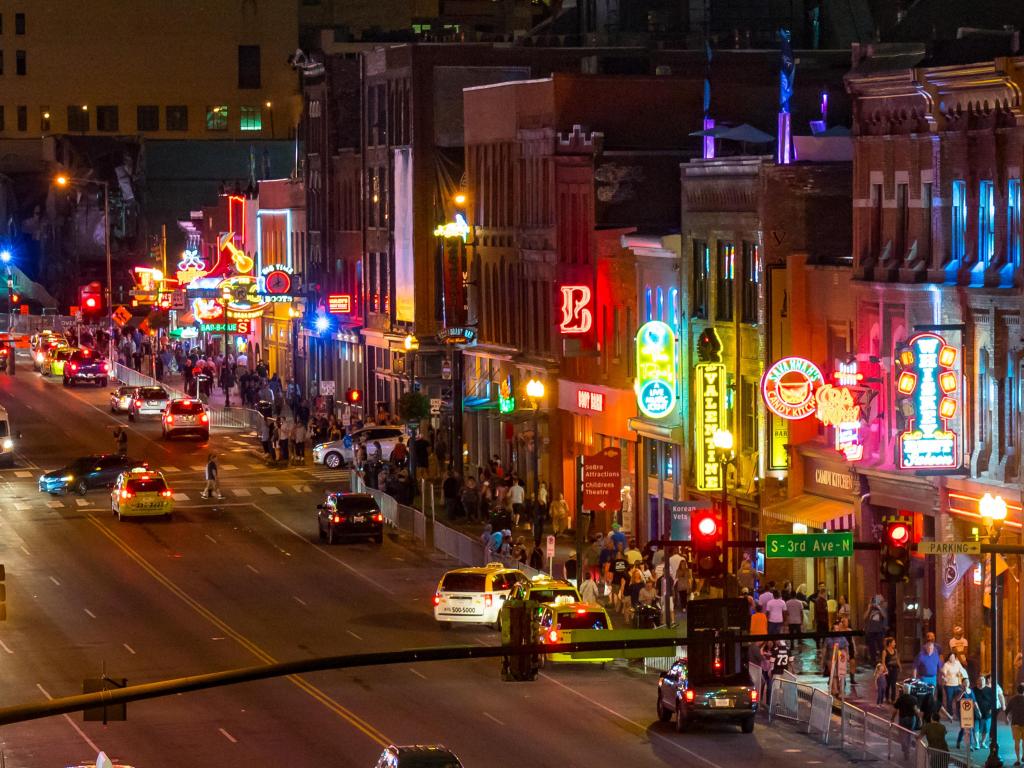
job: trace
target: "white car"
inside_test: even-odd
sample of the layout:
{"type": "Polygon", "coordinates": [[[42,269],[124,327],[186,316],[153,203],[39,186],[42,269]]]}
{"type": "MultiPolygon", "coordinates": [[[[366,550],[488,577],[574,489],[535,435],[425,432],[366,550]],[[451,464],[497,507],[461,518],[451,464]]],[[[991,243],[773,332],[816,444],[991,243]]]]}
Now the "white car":
{"type": "Polygon", "coordinates": [[[442,578],[433,597],[434,618],[442,628],[449,628],[453,622],[486,625],[498,628],[501,607],[516,584],[529,584],[529,579],[522,572],[508,567],[499,562],[492,562],[486,566],[456,569],[446,573],[442,578]]]}
{"type": "Polygon", "coordinates": [[[402,426],[371,426],[356,431],[339,440],[320,444],[313,448],[313,463],[322,464],[332,469],[354,463],[356,447],[365,444],[368,454],[372,452],[374,442],[378,442],[381,447],[381,459],[387,461],[400,437],[407,443],[407,434],[402,426]]]}

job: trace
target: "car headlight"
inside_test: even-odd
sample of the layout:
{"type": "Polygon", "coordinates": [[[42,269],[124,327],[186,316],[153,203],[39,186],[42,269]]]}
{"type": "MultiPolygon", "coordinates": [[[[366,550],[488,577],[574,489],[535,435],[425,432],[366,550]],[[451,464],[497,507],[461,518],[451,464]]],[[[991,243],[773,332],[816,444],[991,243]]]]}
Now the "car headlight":
{"type": "Polygon", "coordinates": [[[4,450],[13,450],[13,439],[7,438],[3,440],[2,446],[4,450]]]}
{"type": "Polygon", "coordinates": [[[69,474],[64,476],[60,478],[59,477],[60,481],[67,482],[71,482],[74,480],[74,476],[69,474]]]}

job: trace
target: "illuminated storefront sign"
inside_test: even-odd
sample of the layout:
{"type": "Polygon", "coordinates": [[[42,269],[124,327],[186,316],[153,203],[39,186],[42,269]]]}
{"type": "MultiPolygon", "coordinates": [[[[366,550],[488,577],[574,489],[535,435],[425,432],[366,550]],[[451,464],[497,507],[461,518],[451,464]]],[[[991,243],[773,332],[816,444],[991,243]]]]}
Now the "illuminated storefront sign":
{"type": "Polygon", "coordinates": [[[499,412],[503,414],[512,413],[515,409],[516,403],[510,375],[500,382],[498,396],[499,412]]]}
{"type": "Polygon", "coordinates": [[[433,234],[437,237],[448,239],[449,238],[456,238],[460,239],[464,242],[468,241],[470,230],[469,226],[464,216],[460,213],[456,213],[453,222],[441,224],[436,227],[433,234]]]}
{"type": "Polygon", "coordinates": [[[441,330],[438,334],[438,340],[444,344],[461,344],[472,345],[476,340],[476,329],[468,326],[453,326],[441,330]]]}
{"type": "Polygon", "coordinates": [[[696,479],[698,489],[712,491],[721,490],[724,477],[723,467],[715,450],[714,437],[716,430],[724,428],[725,422],[725,366],[721,363],[701,363],[696,366],[695,380],[696,434],[695,446],[697,454],[696,459],[696,479]]]}
{"type": "Polygon", "coordinates": [[[926,332],[913,336],[896,358],[901,369],[897,378],[897,392],[910,407],[906,429],[898,436],[898,455],[900,467],[906,469],[957,469],[960,465],[958,435],[948,428],[948,421],[956,416],[959,406],[959,375],[954,369],[958,354],[957,348],[947,344],[944,338],[933,332],[926,332]]]}
{"type": "Polygon", "coordinates": [[[584,334],[591,330],[593,323],[593,313],[590,307],[592,299],[591,287],[579,285],[566,285],[560,287],[562,297],[560,330],[562,334],[584,334]]]}
{"type": "Polygon", "coordinates": [[[824,426],[835,427],[835,449],[842,452],[849,461],[856,461],[863,458],[863,447],[860,443],[860,428],[861,408],[855,401],[854,395],[848,387],[823,384],[815,393],[817,406],[815,415],[824,426]]]}
{"type": "Polygon", "coordinates": [[[352,297],[348,294],[329,294],[327,306],[329,314],[350,314],[352,311],[352,297]]]}
{"type": "Polygon", "coordinates": [[[815,397],[816,390],[824,383],[823,375],[816,365],[805,359],[797,357],[788,357],[775,362],[762,376],[761,389],[766,406],[775,414],[783,419],[794,420],[806,418],[815,412],[817,405],[815,397]]]}
{"type": "Polygon", "coordinates": [[[650,321],[640,327],[636,339],[637,379],[634,386],[638,407],[642,414],[650,418],[659,419],[668,416],[675,409],[677,383],[675,334],[669,325],[661,321],[650,321]]]}
{"type": "Polygon", "coordinates": [[[224,308],[220,301],[213,299],[194,299],[192,303],[193,313],[196,319],[205,322],[218,320],[224,316],[224,308]]]}
{"type": "Polygon", "coordinates": [[[583,389],[577,390],[577,407],[584,410],[588,410],[596,412],[603,412],[604,408],[604,394],[583,389]]]}
{"type": "Polygon", "coordinates": [[[289,303],[293,301],[291,294],[293,270],[290,266],[279,264],[265,266],[260,272],[260,299],[266,303],[289,303]]]}
{"type": "Polygon", "coordinates": [[[198,329],[202,332],[217,333],[248,333],[249,328],[248,321],[236,321],[238,322],[214,323],[201,323],[198,329]]]}
{"type": "Polygon", "coordinates": [[[252,275],[238,275],[222,280],[218,287],[222,295],[221,301],[225,306],[228,318],[244,318],[249,319],[259,316],[267,305],[266,296],[260,292],[260,281],[252,275]]]}

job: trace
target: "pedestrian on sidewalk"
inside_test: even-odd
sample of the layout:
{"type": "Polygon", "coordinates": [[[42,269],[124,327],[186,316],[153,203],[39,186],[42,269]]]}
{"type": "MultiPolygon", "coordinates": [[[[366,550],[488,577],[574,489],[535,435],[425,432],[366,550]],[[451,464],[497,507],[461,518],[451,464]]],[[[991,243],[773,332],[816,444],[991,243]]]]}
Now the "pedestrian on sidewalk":
{"type": "Polygon", "coordinates": [[[766,610],[769,634],[781,634],[785,623],[787,606],[786,602],[781,598],[779,589],[773,590],[771,599],[767,601],[766,610]]]}
{"type": "Polygon", "coordinates": [[[571,583],[576,583],[578,578],[578,562],[575,553],[570,551],[567,559],[563,564],[563,578],[571,583]]]}
{"type": "Polygon", "coordinates": [[[887,698],[888,684],[888,677],[885,665],[880,660],[875,664],[873,678],[876,688],[876,705],[880,706],[885,703],[887,698]]]}
{"type": "Polygon", "coordinates": [[[1006,701],[1006,717],[1010,726],[1014,745],[1015,759],[1014,766],[1020,766],[1024,749],[1024,683],[1018,683],[1016,687],[1016,693],[1006,701]]]}
{"type": "Polygon", "coordinates": [[[896,696],[896,686],[901,669],[898,651],[896,645],[896,639],[893,637],[887,637],[884,641],[883,649],[880,657],[880,661],[886,670],[887,680],[887,687],[886,700],[891,703],[895,702],[896,696]]]}
{"type": "Polygon", "coordinates": [[[751,615],[749,633],[755,636],[762,636],[768,634],[768,624],[767,617],[759,603],[755,603],[755,612],[751,615]]]}
{"type": "Polygon", "coordinates": [[[675,610],[677,614],[686,611],[690,594],[692,590],[693,575],[688,561],[686,557],[682,557],[680,560],[674,576],[674,592],[675,610]]]}
{"type": "MultiPolygon", "coordinates": [[[[893,711],[890,719],[890,723],[898,719],[898,724],[909,732],[917,731],[919,711],[917,704],[917,699],[905,689],[893,704],[893,711]]],[[[902,735],[901,742],[904,758],[908,758],[913,736],[902,735]]]]}
{"type": "Polygon", "coordinates": [[[967,737],[969,750],[978,749],[974,726],[969,730],[963,726],[963,717],[962,710],[973,707],[973,719],[975,723],[980,719],[978,706],[972,690],[965,675],[961,681],[960,686],[954,697],[953,705],[960,725],[958,733],[956,747],[959,749],[965,736],[967,737]]]}
{"type": "Polygon", "coordinates": [[[946,728],[941,723],[938,711],[929,714],[926,723],[921,731],[921,736],[925,738],[928,748],[949,753],[949,748],[946,739],[946,728]]]}
{"type": "Polygon", "coordinates": [[[308,434],[306,425],[301,421],[296,421],[292,433],[292,437],[295,447],[295,464],[305,465],[305,446],[308,434]]]}
{"type": "Polygon", "coordinates": [[[512,485],[508,492],[508,496],[511,504],[512,528],[519,527],[525,507],[525,490],[518,478],[514,478],[512,485]]]}
{"type": "Polygon", "coordinates": [[[996,703],[995,690],[988,685],[988,675],[980,675],[973,689],[973,693],[977,706],[978,716],[975,721],[974,728],[978,744],[981,749],[987,748],[989,739],[991,719],[996,703]]]}
{"type": "MultiPolygon", "coordinates": [[[[828,615],[828,602],[826,592],[824,588],[820,588],[817,593],[814,603],[814,614],[815,632],[819,634],[827,633],[829,628],[828,615]]],[[[820,650],[823,646],[825,641],[820,637],[816,639],[816,645],[820,650]]]]}
{"type": "Polygon", "coordinates": [[[592,573],[586,572],[584,575],[584,580],[580,586],[579,590],[581,599],[584,603],[597,604],[600,592],[597,583],[594,579],[592,573]]]}
{"type": "Polygon", "coordinates": [[[755,586],[756,574],[748,552],[744,552],[742,561],[736,575],[737,581],[741,589],[746,587],[752,596],[755,586]]]}
{"type": "MultiPolygon", "coordinates": [[[[546,501],[542,504],[538,498],[534,504],[532,526],[535,546],[539,547],[541,543],[544,533],[544,528],[547,516],[548,506],[546,501]]],[[[546,487],[544,489],[546,494],[546,487]]]]}
{"type": "Polygon", "coordinates": [[[290,443],[293,437],[293,425],[290,419],[280,417],[277,421],[277,435],[278,459],[286,464],[289,464],[290,447],[290,443]]]}
{"type": "Polygon", "coordinates": [[[941,669],[941,675],[945,698],[945,707],[951,720],[958,720],[958,714],[954,707],[954,699],[958,696],[962,685],[966,685],[968,681],[967,673],[955,652],[950,652],[941,669]]]}
{"type": "Polygon", "coordinates": [[[219,484],[219,469],[216,454],[212,453],[208,453],[208,459],[205,471],[205,477],[206,483],[203,491],[200,496],[205,499],[209,498],[215,494],[217,499],[223,499],[219,484]]]}
{"type": "MultiPolygon", "coordinates": [[[[805,602],[795,594],[792,594],[786,602],[786,620],[790,634],[796,634],[801,632],[803,627],[805,602]]],[[[802,640],[794,640],[794,648],[798,647],[802,645],[802,640]]]]}
{"type": "Polygon", "coordinates": [[[933,640],[927,639],[915,658],[913,668],[913,674],[923,682],[932,686],[937,695],[941,698],[937,685],[939,672],[942,666],[942,660],[933,640]]]}
{"type": "Polygon", "coordinates": [[[883,646],[883,640],[887,627],[887,619],[881,608],[881,595],[876,594],[872,598],[863,616],[863,623],[867,645],[868,661],[872,663],[878,662],[883,646]]]}
{"type": "Polygon", "coordinates": [[[445,507],[446,516],[449,521],[454,521],[459,515],[459,499],[460,493],[459,480],[453,470],[449,469],[446,474],[446,477],[442,485],[442,491],[445,507]]]}

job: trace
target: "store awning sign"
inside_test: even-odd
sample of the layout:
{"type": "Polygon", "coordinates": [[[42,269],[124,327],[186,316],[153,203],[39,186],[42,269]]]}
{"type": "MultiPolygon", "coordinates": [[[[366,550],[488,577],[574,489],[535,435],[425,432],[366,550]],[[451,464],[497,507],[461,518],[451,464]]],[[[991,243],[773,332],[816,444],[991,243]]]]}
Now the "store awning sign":
{"type": "Polygon", "coordinates": [[[696,478],[697,488],[701,490],[716,491],[722,489],[724,480],[724,469],[715,448],[714,437],[716,431],[725,427],[725,381],[726,373],[724,364],[715,362],[697,364],[695,380],[696,434],[695,446],[696,452],[696,478]]]}
{"type": "Polygon", "coordinates": [[[636,339],[637,378],[634,386],[639,410],[644,415],[654,420],[668,417],[675,409],[677,397],[676,391],[678,379],[675,334],[669,325],[661,321],[649,321],[639,329],[636,339]]]}
{"type": "Polygon", "coordinates": [[[898,375],[896,379],[897,395],[902,400],[907,418],[906,428],[898,437],[898,465],[904,469],[955,469],[960,468],[959,439],[955,431],[950,428],[950,422],[957,414],[960,404],[959,375],[955,369],[959,349],[948,344],[943,337],[933,332],[916,334],[896,356],[898,375]]]}

